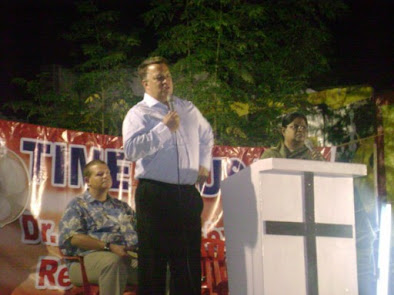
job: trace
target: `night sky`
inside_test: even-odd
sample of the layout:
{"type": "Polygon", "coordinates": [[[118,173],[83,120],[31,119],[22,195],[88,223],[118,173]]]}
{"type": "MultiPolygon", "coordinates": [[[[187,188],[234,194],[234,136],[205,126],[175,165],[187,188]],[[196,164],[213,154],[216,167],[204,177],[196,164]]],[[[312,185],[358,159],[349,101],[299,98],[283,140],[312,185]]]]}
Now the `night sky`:
{"type": "Polygon", "coordinates": [[[393,20],[394,8],[394,0],[346,0],[350,10],[347,15],[333,25],[334,43],[333,47],[334,51],[332,58],[332,71],[328,77],[334,86],[336,81],[338,85],[365,84],[373,86],[376,91],[393,90],[394,46],[393,42],[394,30],[393,20]]]}
{"type": "MultiPolygon", "coordinates": [[[[62,39],[62,32],[66,31],[76,16],[73,0],[0,0],[1,22],[1,44],[0,102],[15,99],[16,94],[10,82],[13,77],[21,77],[32,78],[39,72],[41,65],[58,64],[66,66],[70,63],[70,45],[62,39]]],[[[394,12],[394,0],[346,0],[350,9],[348,14],[332,26],[334,36],[333,53],[331,60],[332,71],[327,75],[315,79],[312,86],[336,86],[362,84],[368,84],[379,90],[393,89],[393,54],[394,50],[393,41],[393,23],[389,18],[394,12]]],[[[131,25],[143,23],[136,17],[140,10],[148,7],[148,1],[127,0],[129,1],[115,1],[129,17],[131,25]]]]}

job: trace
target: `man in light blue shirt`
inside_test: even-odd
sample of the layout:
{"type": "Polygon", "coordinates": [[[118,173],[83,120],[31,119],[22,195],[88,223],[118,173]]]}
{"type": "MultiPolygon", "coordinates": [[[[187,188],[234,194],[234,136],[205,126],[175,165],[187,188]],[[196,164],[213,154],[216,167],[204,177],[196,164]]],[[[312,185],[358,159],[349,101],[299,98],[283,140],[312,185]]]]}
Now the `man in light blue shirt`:
{"type": "Polygon", "coordinates": [[[192,103],[173,96],[173,84],[167,61],[161,57],[155,57],[145,60],[139,67],[139,74],[145,92],[143,100],[130,109],[123,122],[123,141],[125,154],[128,159],[136,162],[135,176],[139,181],[136,194],[137,231],[139,239],[139,294],[164,294],[167,262],[170,267],[171,277],[170,290],[171,294],[201,294],[200,244],[201,240],[201,215],[203,204],[201,197],[195,185],[204,183],[208,177],[211,161],[211,152],[213,145],[213,134],[209,123],[192,103]]]}

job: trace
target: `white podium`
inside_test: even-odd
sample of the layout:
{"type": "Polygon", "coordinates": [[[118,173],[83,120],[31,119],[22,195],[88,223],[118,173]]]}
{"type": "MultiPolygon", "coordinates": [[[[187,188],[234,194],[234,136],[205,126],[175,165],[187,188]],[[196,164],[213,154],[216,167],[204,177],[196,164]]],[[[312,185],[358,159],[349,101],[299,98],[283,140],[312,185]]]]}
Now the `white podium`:
{"type": "Polygon", "coordinates": [[[221,185],[230,295],[358,295],[355,234],[353,177],[366,175],[366,165],[354,164],[271,158],[257,161],[250,166],[224,180],[221,185]]]}

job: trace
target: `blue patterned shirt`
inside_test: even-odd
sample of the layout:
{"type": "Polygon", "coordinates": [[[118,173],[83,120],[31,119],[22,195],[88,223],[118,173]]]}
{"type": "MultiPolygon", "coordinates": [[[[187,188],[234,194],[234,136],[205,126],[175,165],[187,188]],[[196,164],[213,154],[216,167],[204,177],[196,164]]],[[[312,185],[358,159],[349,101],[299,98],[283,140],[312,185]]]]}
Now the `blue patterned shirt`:
{"type": "Polygon", "coordinates": [[[119,245],[132,246],[138,244],[137,234],[135,230],[135,213],[127,203],[108,196],[104,203],[93,198],[87,190],[84,194],[75,198],[69,203],[59,224],[59,245],[64,255],[71,256],[80,255],[84,255],[91,252],[71,245],[71,237],[76,234],[84,234],[102,241],[119,245]]]}

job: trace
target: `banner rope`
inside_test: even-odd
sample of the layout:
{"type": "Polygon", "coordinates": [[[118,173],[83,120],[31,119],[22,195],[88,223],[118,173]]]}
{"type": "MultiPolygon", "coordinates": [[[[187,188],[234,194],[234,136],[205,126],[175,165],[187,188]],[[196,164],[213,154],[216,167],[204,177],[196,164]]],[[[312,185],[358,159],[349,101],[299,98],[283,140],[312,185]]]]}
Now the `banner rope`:
{"type": "Polygon", "coordinates": [[[337,147],[341,147],[349,145],[363,141],[373,138],[378,138],[376,137],[384,136],[384,132],[379,133],[381,134],[376,134],[366,137],[357,139],[341,144],[337,145],[333,145],[333,146],[339,148],[337,147]]]}

